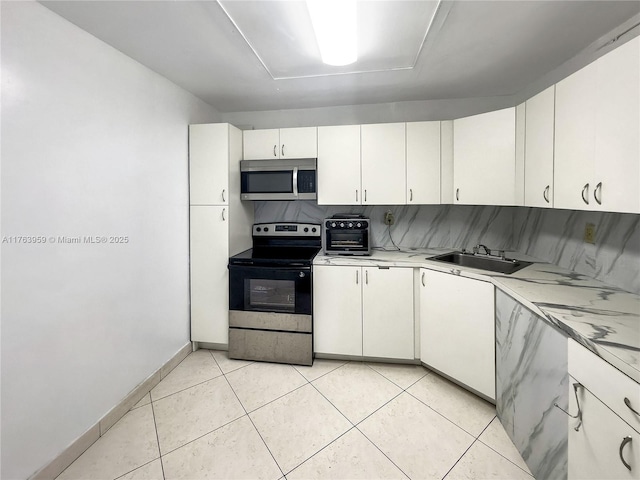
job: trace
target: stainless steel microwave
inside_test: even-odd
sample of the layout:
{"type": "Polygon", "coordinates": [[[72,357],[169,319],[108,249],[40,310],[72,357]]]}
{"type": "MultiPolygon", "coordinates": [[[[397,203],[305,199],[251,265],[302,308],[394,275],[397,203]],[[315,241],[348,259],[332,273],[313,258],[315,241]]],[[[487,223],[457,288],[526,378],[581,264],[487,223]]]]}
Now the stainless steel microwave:
{"type": "Polygon", "coordinates": [[[317,198],[317,188],[316,175],[317,159],[313,158],[305,159],[280,159],[258,160],[244,160],[240,161],[241,183],[241,200],[313,200],[317,198]]]}

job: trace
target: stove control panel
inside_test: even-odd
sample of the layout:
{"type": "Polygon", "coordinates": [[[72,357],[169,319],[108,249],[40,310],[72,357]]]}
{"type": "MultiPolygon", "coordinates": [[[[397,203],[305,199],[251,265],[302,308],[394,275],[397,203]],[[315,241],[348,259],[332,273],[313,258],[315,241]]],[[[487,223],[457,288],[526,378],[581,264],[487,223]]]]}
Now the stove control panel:
{"type": "Polygon", "coordinates": [[[295,223],[262,223],[262,224],[253,224],[253,236],[256,237],[264,236],[273,237],[321,237],[322,226],[319,224],[295,223]]]}

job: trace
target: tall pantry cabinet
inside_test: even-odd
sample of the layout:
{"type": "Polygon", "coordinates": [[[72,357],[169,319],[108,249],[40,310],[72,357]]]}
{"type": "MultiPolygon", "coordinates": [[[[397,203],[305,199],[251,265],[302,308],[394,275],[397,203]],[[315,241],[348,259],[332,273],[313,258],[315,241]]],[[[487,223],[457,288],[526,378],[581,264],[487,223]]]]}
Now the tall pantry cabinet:
{"type": "Polygon", "coordinates": [[[240,161],[242,157],[242,131],[227,123],[189,125],[190,232],[191,341],[226,346],[228,342],[228,257],[250,248],[251,240],[250,232],[253,221],[253,207],[251,202],[240,202],[240,161]]]}

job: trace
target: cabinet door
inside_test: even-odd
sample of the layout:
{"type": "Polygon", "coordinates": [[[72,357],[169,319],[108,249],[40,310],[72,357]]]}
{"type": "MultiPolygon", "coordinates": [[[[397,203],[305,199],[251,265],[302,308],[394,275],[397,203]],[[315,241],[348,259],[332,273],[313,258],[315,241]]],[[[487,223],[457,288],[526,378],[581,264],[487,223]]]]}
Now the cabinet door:
{"type": "Polygon", "coordinates": [[[246,160],[254,160],[280,158],[280,150],[279,129],[262,129],[260,130],[245,130],[243,133],[243,158],[246,160]]]}
{"type": "Polygon", "coordinates": [[[595,96],[596,106],[596,126],[594,172],[591,201],[592,209],[619,212],[640,213],[640,121],[640,36],[621,46],[597,60],[597,92],[595,96]]]}
{"type": "Polygon", "coordinates": [[[441,159],[440,150],[441,124],[437,121],[431,122],[412,122],[406,124],[406,182],[407,186],[406,199],[406,204],[440,204],[441,159]]]}
{"type": "Polygon", "coordinates": [[[553,207],[553,172],[554,150],[554,119],[555,97],[555,86],[553,86],[526,101],[525,152],[525,205],[532,207],[553,207]]]}
{"type": "Polygon", "coordinates": [[[406,180],[405,123],[393,123],[391,124],[361,125],[362,151],[362,185],[363,193],[362,204],[381,205],[406,204],[406,180]]]}
{"type": "Polygon", "coordinates": [[[314,352],[319,353],[362,356],[362,272],[361,267],[339,266],[313,266],[314,322],[314,352]]]}
{"type": "Polygon", "coordinates": [[[513,205],[515,201],[515,161],[516,113],[515,107],[454,120],[454,203],[459,204],[494,205],[513,205]]]}
{"type": "Polygon", "coordinates": [[[489,283],[429,270],[421,269],[422,292],[420,304],[421,360],[431,367],[461,382],[491,399],[495,399],[495,365],[494,286],[489,283]]]}
{"type": "MultiPolygon", "coordinates": [[[[582,413],[582,424],[578,427],[579,423],[577,419],[569,418],[568,461],[568,479],[592,479],[596,480],[615,479],[640,479],[640,434],[621,419],[587,389],[578,387],[577,391],[582,413]],[[622,444],[628,436],[632,439],[629,443],[622,444]],[[623,460],[630,466],[631,471],[624,465],[623,460]]],[[[570,405],[569,412],[575,414],[578,410],[573,385],[578,381],[570,377],[569,397],[570,405]]]]}
{"type": "Polygon", "coordinates": [[[592,208],[591,193],[593,189],[593,171],[595,136],[596,66],[594,62],[563,80],[556,85],[555,126],[554,189],[554,208],[587,210],[592,208]]]}
{"type": "Polygon", "coordinates": [[[197,205],[228,205],[229,195],[228,183],[229,173],[229,124],[198,124],[189,126],[189,173],[190,203],[197,205]]]}
{"type": "Polygon", "coordinates": [[[317,127],[300,127],[298,128],[290,128],[280,129],[280,158],[317,158],[317,127]]]}
{"type": "Polygon", "coordinates": [[[228,206],[190,206],[190,253],[191,287],[191,341],[224,344],[228,344],[228,272],[227,268],[228,258],[228,206]]]}
{"type": "Polygon", "coordinates": [[[330,126],[318,127],[318,164],[317,168],[318,184],[318,205],[356,205],[361,203],[360,162],[360,125],[349,125],[347,126],[330,126]]]}
{"type": "Polygon", "coordinates": [[[363,293],[363,355],[373,357],[414,360],[413,270],[409,268],[387,268],[363,267],[364,278],[363,293]]]}

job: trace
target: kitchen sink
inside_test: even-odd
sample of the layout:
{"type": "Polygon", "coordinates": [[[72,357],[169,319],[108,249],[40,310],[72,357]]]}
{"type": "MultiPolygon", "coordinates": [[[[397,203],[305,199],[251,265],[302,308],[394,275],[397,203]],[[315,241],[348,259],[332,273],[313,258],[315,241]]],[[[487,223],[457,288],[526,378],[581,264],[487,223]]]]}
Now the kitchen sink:
{"type": "Polygon", "coordinates": [[[489,256],[460,252],[454,252],[434,257],[427,257],[427,259],[435,261],[458,265],[464,267],[484,270],[506,274],[511,274],[520,270],[532,264],[532,262],[520,261],[512,259],[489,256]]]}

